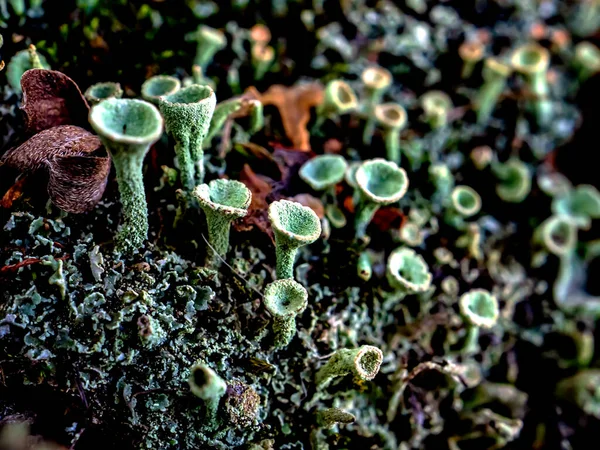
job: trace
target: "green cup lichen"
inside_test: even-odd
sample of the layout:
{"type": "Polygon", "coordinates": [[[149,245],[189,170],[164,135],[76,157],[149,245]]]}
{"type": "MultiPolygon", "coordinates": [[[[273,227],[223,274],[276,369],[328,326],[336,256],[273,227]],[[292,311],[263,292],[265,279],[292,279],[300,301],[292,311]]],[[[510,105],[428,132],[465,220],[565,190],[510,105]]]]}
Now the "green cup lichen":
{"type": "Polygon", "coordinates": [[[564,215],[554,215],[547,219],[534,230],[533,241],[544,248],[548,252],[555,255],[561,256],[570,254],[574,250],[577,243],[577,227],[573,220],[568,216],[564,215]]]}
{"type": "Polygon", "coordinates": [[[482,73],[484,81],[476,96],[474,103],[474,108],[477,112],[477,122],[480,124],[486,124],[489,120],[506,86],[506,82],[512,71],[509,66],[494,58],[487,58],[484,62],[482,73]]]}
{"type": "Polygon", "coordinates": [[[103,100],[110,98],[121,98],[123,94],[120,84],[115,82],[101,82],[90,86],[85,92],[85,97],[88,102],[92,105],[96,104],[103,100]]]}
{"type": "Polygon", "coordinates": [[[360,165],[356,172],[355,177],[360,196],[359,204],[356,207],[355,223],[356,237],[360,239],[364,238],[366,234],[366,230],[376,212],[382,205],[386,205],[394,203],[400,200],[405,194],[407,190],[409,182],[405,171],[394,163],[380,158],[369,160],[360,165]]]}
{"type": "Polygon", "coordinates": [[[176,143],[175,150],[177,156],[182,183],[185,189],[189,191],[193,189],[197,182],[202,183],[204,177],[203,142],[208,132],[216,104],[216,97],[214,91],[209,86],[192,85],[181,89],[174,93],[159,98],[159,108],[165,120],[165,127],[167,132],[172,135],[176,143]]]}
{"type": "Polygon", "coordinates": [[[363,103],[364,104],[363,111],[366,117],[365,127],[363,133],[363,143],[367,146],[371,141],[375,129],[374,107],[381,102],[384,94],[391,85],[393,81],[392,73],[381,67],[372,66],[366,68],[361,74],[361,79],[366,97],[363,103]]]}
{"type": "Polygon", "coordinates": [[[386,273],[389,284],[403,295],[410,295],[426,291],[431,285],[432,277],[427,264],[422,257],[413,250],[405,247],[401,247],[394,250],[390,255],[387,262],[386,273]]]}
{"type": "Polygon", "coordinates": [[[496,176],[500,181],[496,186],[496,194],[504,201],[512,203],[520,203],[528,196],[531,190],[532,176],[529,169],[525,163],[517,159],[512,159],[504,163],[492,164],[492,170],[496,176]]]}
{"type": "Polygon", "coordinates": [[[466,323],[466,334],[463,346],[463,349],[466,354],[470,354],[476,351],[478,346],[479,332],[480,328],[490,329],[497,323],[499,315],[499,309],[498,300],[486,290],[480,289],[472,289],[460,297],[459,302],[459,308],[462,316],[466,323]]]}
{"type": "Polygon", "coordinates": [[[188,381],[191,392],[196,396],[203,400],[206,407],[206,429],[210,431],[218,428],[218,419],[217,415],[221,398],[225,395],[227,388],[227,383],[209,367],[199,362],[190,369],[190,376],[188,381]]]}
{"type": "Polygon", "coordinates": [[[585,41],[587,42],[580,42],[575,46],[574,59],[574,65],[578,72],[579,80],[583,81],[600,71],[600,49],[592,43],[585,41]]]}
{"type": "Polygon", "coordinates": [[[378,374],[383,358],[383,353],[376,347],[369,345],[364,345],[354,349],[340,349],[335,352],[325,365],[320,368],[317,373],[315,379],[316,384],[321,387],[327,384],[331,379],[352,374],[358,379],[367,381],[371,380],[378,374]]]}
{"type": "Polygon", "coordinates": [[[475,190],[468,186],[458,185],[452,191],[450,199],[450,204],[446,212],[445,221],[452,226],[459,228],[463,225],[464,219],[472,216],[478,213],[481,209],[481,197],[475,190]]]}
{"type": "Polygon", "coordinates": [[[357,265],[357,273],[360,278],[365,281],[369,281],[371,279],[373,270],[372,267],[372,263],[371,258],[369,252],[366,250],[359,254],[357,265]]]}
{"type": "Polygon", "coordinates": [[[273,47],[266,45],[267,46],[254,45],[251,49],[251,56],[252,62],[254,69],[254,80],[259,81],[263,79],[270,69],[274,62],[275,58],[275,50],[273,47]]]}
{"type": "Polygon", "coordinates": [[[332,187],[341,182],[345,175],[348,165],[344,157],[340,155],[326,154],[317,156],[304,163],[299,172],[299,176],[315,191],[322,191],[332,187]]]}
{"type": "Polygon", "coordinates": [[[265,289],[263,302],[266,308],[273,317],[274,345],[277,348],[282,348],[287,346],[296,334],[296,316],[304,311],[308,304],[308,293],[304,287],[292,279],[281,279],[268,284],[265,289]]]}
{"type": "Polygon", "coordinates": [[[268,216],[275,236],[276,254],[276,273],[278,279],[282,279],[293,278],[293,271],[296,255],[299,247],[310,244],[317,240],[321,234],[321,224],[319,218],[311,208],[304,206],[299,203],[286,200],[281,200],[271,203],[269,206],[268,216]]]}
{"type": "Polygon", "coordinates": [[[325,118],[348,113],[355,110],[358,106],[358,101],[355,93],[348,83],[342,80],[331,80],[325,87],[323,101],[317,108],[317,113],[320,118],[325,118]]]}
{"type": "Polygon", "coordinates": [[[455,186],[455,178],[447,164],[441,163],[436,163],[429,166],[428,171],[430,180],[435,187],[435,196],[442,202],[450,196],[455,186]]]}
{"type": "Polygon", "coordinates": [[[375,106],[374,114],[380,127],[382,128],[385,142],[387,160],[400,164],[401,157],[400,140],[400,134],[407,124],[407,112],[401,105],[394,103],[383,103],[375,106]]]}
{"type": "Polygon", "coordinates": [[[202,184],[194,189],[193,194],[206,216],[208,231],[209,253],[209,259],[213,265],[218,265],[220,258],[225,256],[229,245],[229,237],[231,222],[246,215],[251,201],[251,192],[244,184],[238,181],[222,179],[213,180],[208,184],[202,184]]]}
{"type": "Polygon", "coordinates": [[[352,423],[356,421],[356,417],[354,415],[335,407],[321,410],[316,413],[316,421],[318,426],[323,428],[330,429],[339,424],[348,424],[352,423]]]}
{"type": "Polygon", "coordinates": [[[207,66],[211,63],[216,53],[221,50],[224,49],[227,44],[227,39],[223,32],[217,29],[204,25],[200,25],[196,31],[189,33],[185,36],[185,40],[189,42],[196,42],[197,44],[196,53],[193,64],[201,67],[205,71],[207,66]]]}
{"type": "Polygon", "coordinates": [[[116,172],[123,211],[123,222],[116,238],[117,248],[122,251],[130,253],[141,248],[148,235],[148,213],[142,173],[143,161],[151,145],[159,139],[163,131],[163,121],[156,107],[142,100],[122,99],[111,98],[103,101],[92,107],[89,117],[90,123],[111,155],[116,172]]]}
{"type": "Polygon", "coordinates": [[[452,101],[446,93],[436,90],[432,91],[429,91],[422,95],[420,100],[424,115],[425,120],[431,127],[435,129],[447,126],[449,113],[453,107],[452,101]]]}
{"type": "Polygon", "coordinates": [[[242,97],[237,97],[218,103],[215,108],[206,137],[204,141],[205,145],[209,146],[212,140],[223,128],[227,121],[243,117],[250,116],[250,125],[248,131],[250,135],[254,134],[264,126],[263,104],[258,100],[242,97]]]}
{"type": "Polygon", "coordinates": [[[554,197],[552,204],[552,210],[554,214],[569,216],[576,225],[580,228],[587,230],[591,227],[592,219],[596,219],[600,218],[600,193],[593,185],[580,185],[575,188],[570,190],[566,195],[554,197]]]}
{"type": "Polygon", "coordinates": [[[532,101],[532,105],[538,124],[545,125],[549,122],[552,112],[552,105],[549,99],[549,87],[547,79],[547,72],[550,62],[550,54],[548,50],[537,44],[529,44],[518,47],[513,53],[511,57],[511,63],[514,70],[520,73],[526,78],[531,94],[535,97],[532,101]]]}
{"type": "Polygon", "coordinates": [[[16,53],[9,61],[6,67],[6,77],[9,85],[15,93],[20,94],[22,91],[20,81],[23,74],[28,70],[34,68],[50,69],[50,65],[49,64],[44,56],[36,52],[35,60],[32,60],[30,49],[26,49],[16,53]]]}
{"type": "Polygon", "coordinates": [[[181,87],[181,83],[179,79],[172,76],[162,75],[157,75],[148,79],[142,84],[141,93],[143,98],[148,101],[158,105],[160,97],[176,93],[181,87]]]}
{"type": "Polygon", "coordinates": [[[560,381],[556,386],[555,394],[557,398],[566,401],[575,405],[586,413],[600,420],[600,369],[591,368],[585,369],[571,376],[560,381]]]}
{"type": "Polygon", "coordinates": [[[461,44],[458,50],[459,55],[463,63],[461,74],[462,79],[466,79],[470,78],[476,65],[483,59],[485,48],[480,42],[470,41],[466,41],[461,44]]]}

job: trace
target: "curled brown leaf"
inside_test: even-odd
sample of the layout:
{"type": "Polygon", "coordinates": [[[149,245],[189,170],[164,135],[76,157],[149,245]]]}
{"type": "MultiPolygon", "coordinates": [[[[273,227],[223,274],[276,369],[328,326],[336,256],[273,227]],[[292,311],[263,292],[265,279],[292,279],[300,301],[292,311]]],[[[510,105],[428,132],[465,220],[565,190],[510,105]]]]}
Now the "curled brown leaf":
{"type": "Polygon", "coordinates": [[[69,124],[87,128],[88,122],[89,106],[82,93],[76,83],[66,75],[58,71],[43,69],[30,69],[24,73],[20,80],[23,92],[23,103],[21,107],[25,115],[25,126],[28,134],[33,134],[56,126],[69,124]]]}
{"type": "Polygon", "coordinates": [[[80,213],[88,211],[100,200],[105,189],[110,168],[110,158],[101,150],[102,146],[100,139],[91,133],[79,127],[72,125],[64,125],[51,128],[36,134],[19,147],[10,150],[0,159],[0,163],[17,169],[23,172],[34,172],[42,168],[49,172],[48,192],[52,201],[60,208],[70,213],[80,213]]]}

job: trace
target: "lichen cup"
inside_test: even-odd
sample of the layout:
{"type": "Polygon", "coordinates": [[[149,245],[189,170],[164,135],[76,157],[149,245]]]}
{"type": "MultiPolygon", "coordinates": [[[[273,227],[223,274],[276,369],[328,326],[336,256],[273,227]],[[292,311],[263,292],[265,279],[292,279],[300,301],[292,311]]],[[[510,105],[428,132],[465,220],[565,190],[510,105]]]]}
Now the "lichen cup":
{"type": "Polygon", "coordinates": [[[364,345],[354,349],[338,349],[322,368],[316,373],[315,381],[318,387],[322,387],[328,384],[334,378],[353,374],[357,379],[368,381],[373,379],[379,371],[383,358],[383,354],[379,348],[368,345],[364,345]]]}
{"type": "Polygon", "coordinates": [[[115,167],[123,211],[123,222],[116,237],[117,248],[126,253],[131,253],[139,249],[147,238],[148,232],[148,213],[142,173],[143,161],[151,145],[159,139],[163,130],[163,121],[158,110],[151,104],[141,100],[111,98],[103,101],[92,107],[89,117],[89,121],[109,152],[115,167]]]}
{"type": "Polygon", "coordinates": [[[433,90],[427,92],[421,96],[421,104],[424,114],[425,120],[429,123],[431,127],[435,129],[443,127],[447,124],[449,113],[453,106],[451,99],[446,93],[438,90],[433,90]]]}
{"type": "Polygon", "coordinates": [[[464,225],[464,219],[472,216],[478,213],[481,209],[482,204],[480,195],[475,190],[468,186],[462,185],[458,185],[452,190],[450,201],[450,205],[445,214],[445,221],[450,225],[457,228],[462,228],[464,225]]]}
{"type": "Polygon", "coordinates": [[[191,392],[196,396],[200,398],[204,401],[206,408],[206,419],[205,428],[210,431],[216,429],[218,425],[217,415],[220,401],[227,391],[227,384],[217,373],[205,364],[199,363],[193,366],[190,371],[190,375],[188,382],[191,392]]]}
{"type": "Polygon", "coordinates": [[[209,262],[214,266],[218,266],[221,258],[225,256],[229,246],[230,227],[232,222],[247,215],[252,196],[250,191],[243,183],[234,180],[218,179],[206,184],[199,185],[194,189],[193,194],[206,216],[208,231],[209,250],[208,255],[209,262]]]}
{"type": "Polygon", "coordinates": [[[343,156],[339,155],[326,154],[314,157],[305,163],[301,168],[298,175],[315,191],[323,191],[336,185],[344,179],[345,174],[348,164],[343,156]]]}
{"type": "Polygon", "coordinates": [[[165,120],[165,127],[167,132],[172,135],[176,143],[175,148],[180,170],[182,184],[186,190],[191,191],[197,183],[202,183],[204,178],[203,142],[208,132],[210,124],[216,105],[216,96],[213,90],[208,86],[194,84],[179,90],[172,94],[160,97],[158,102],[161,113],[165,120]]]}
{"type": "Polygon", "coordinates": [[[115,82],[100,82],[102,83],[97,83],[91,86],[86,90],[84,95],[87,101],[92,105],[96,104],[103,100],[110,98],[121,98],[123,94],[120,84],[115,82]]]}
{"type": "Polygon", "coordinates": [[[291,279],[281,279],[268,284],[265,289],[264,298],[264,305],[273,317],[274,345],[277,348],[286,347],[291,341],[296,333],[296,316],[300,314],[306,309],[308,302],[308,294],[306,290],[303,286],[291,279]]]}
{"type": "Polygon", "coordinates": [[[459,302],[459,308],[462,316],[466,323],[466,334],[463,346],[463,352],[467,354],[471,354],[477,351],[480,328],[486,329],[490,329],[497,323],[499,315],[499,309],[498,300],[486,290],[480,289],[472,289],[460,297],[459,302]]]}
{"type": "Polygon", "coordinates": [[[600,218],[600,192],[593,186],[584,184],[572,189],[565,195],[555,197],[552,204],[552,211],[556,214],[569,216],[576,225],[580,228],[586,230],[590,229],[592,220],[600,218]]]}
{"type": "Polygon", "coordinates": [[[510,203],[520,203],[528,196],[531,190],[532,175],[526,164],[517,159],[512,159],[504,163],[492,164],[492,170],[500,182],[496,185],[496,194],[503,200],[510,203]]]}
{"type": "Polygon", "coordinates": [[[405,247],[400,247],[391,252],[387,262],[386,274],[389,284],[403,295],[410,295],[426,291],[431,285],[432,277],[427,264],[424,259],[413,250],[405,247]]]}
{"type": "Polygon", "coordinates": [[[366,161],[356,170],[355,179],[360,194],[360,198],[357,206],[355,218],[356,237],[362,239],[365,237],[367,228],[377,210],[383,205],[391,204],[400,200],[405,194],[409,184],[407,175],[404,169],[400,168],[393,162],[380,158],[370,160],[366,161]]]}
{"type": "Polygon", "coordinates": [[[569,254],[574,251],[577,243],[577,227],[575,222],[567,215],[553,215],[540,224],[535,230],[533,236],[533,243],[542,247],[549,253],[559,256],[564,256],[569,254]]]}
{"type": "Polygon", "coordinates": [[[401,157],[400,142],[400,133],[406,126],[408,117],[406,111],[401,105],[394,103],[383,103],[375,106],[374,113],[379,125],[383,130],[387,156],[387,160],[400,164],[401,157]]]}
{"type": "Polygon", "coordinates": [[[276,274],[278,279],[286,279],[293,278],[293,272],[294,264],[297,252],[300,247],[315,242],[321,234],[321,224],[319,218],[311,208],[304,206],[299,203],[286,200],[280,200],[270,204],[268,214],[275,237],[276,253],[276,274]]]}
{"type": "Polygon", "coordinates": [[[160,97],[173,94],[181,88],[181,84],[180,80],[172,76],[162,75],[157,75],[148,79],[142,84],[141,91],[142,97],[146,100],[158,105],[160,97]]]}
{"type": "Polygon", "coordinates": [[[357,109],[358,105],[357,97],[350,85],[342,80],[332,80],[325,86],[323,102],[317,107],[317,113],[320,118],[325,118],[348,113],[357,109]]]}
{"type": "Polygon", "coordinates": [[[535,98],[531,101],[531,105],[539,125],[547,125],[550,120],[552,112],[552,104],[548,98],[550,91],[547,79],[547,72],[550,62],[550,54],[548,50],[537,44],[527,44],[519,47],[514,51],[511,57],[511,63],[514,70],[520,73],[526,78],[530,91],[534,94],[535,98]]]}

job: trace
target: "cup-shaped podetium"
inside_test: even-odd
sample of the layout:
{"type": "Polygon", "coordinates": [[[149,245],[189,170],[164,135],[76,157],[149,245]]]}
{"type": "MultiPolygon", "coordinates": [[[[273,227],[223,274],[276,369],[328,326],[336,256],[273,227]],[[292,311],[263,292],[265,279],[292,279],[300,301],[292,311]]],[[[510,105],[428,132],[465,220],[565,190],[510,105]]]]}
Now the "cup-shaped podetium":
{"type": "Polygon", "coordinates": [[[266,75],[272,66],[275,59],[275,49],[271,46],[267,45],[263,46],[258,45],[254,45],[251,49],[251,58],[254,69],[254,81],[260,81],[266,75]]]}
{"type": "Polygon", "coordinates": [[[358,102],[357,97],[352,88],[345,81],[339,80],[332,80],[325,86],[323,102],[317,107],[317,114],[321,117],[330,117],[345,114],[355,110],[358,106],[358,102]]]}
{"type": "Polygon", "coordinates": [[[575,405],[587,414],[600,420],[600,369],[594,368],[588,368],[560,381],[556,387],[555,394],[557,398],[575,405]]]}
{"type": "Polygon", "coordinates": [[[487,58],[484,62],[484,66],[482,72],[482,76],[484,81],[476,96],[474,103],[474,107],[477,112],[477,123],[484,124],[488,122],[496,106],[498,101],[506,86],[506,82],[512,71],[511,67],[494,58],[487,58]]]}
{"type": "Polygon", "coordinates": [[[366,97],[364,104],[363,112],[366,116],[366,121],[363,133],[363,143],[366,145],[370,143],[375,129],[375,122],[374,111],[375,105],[380,103],[385,92],[391,86],[393,79],[391,72],[381,67],[372,66],[365,69],[361,75],[361,80],[363,84],[366,97]]]}
{"type": "Polygon", "coordinates": [[[301,313],[306,309],[308,302],[308,293],[304,287],[292,279],[281,279],[268,284],[265,289],[264,296],[264,304],[266,308],[273,317],[274,345],[277,348],[286,347],[291,341],[296,333],[296,316],[301,313]]]}
{"type": "Polygon", "coordinates": [[[583,81],[600,71],[600,49],[590,42],[580,42],[575,46],[574,63],[577,70],[580,81],[583,81]]]}
{"type": "Polygon", "coordinates": [[[542,125],[548,123],[551,117],[552,111],[552,105],[548,98],[549,96],[549,87],[547,79],[547,72],[550,62],[550,54],[548,50],[537,44],[529,44],[518,47],[511,56],[511,63],[514,70],[520,73],[526,78],[529,89],[533,95],[532,108],[535,114],[537,122],[542,125]]]}
{"type": "Polygon", "coordinates": [[[453,106],[451,99],[446,93],[438,90],[432,90],[434,91],[429,91],[422,95],[421,99],[421,106],[423,110],[425,119],[433,129],[444,127],[447,123],[449,114],[453,106]]]}
{"type": "Polygon", "coordinates": [[[188,382],[192,393],[204,401],[206,408],[206,429],[213,430],[218,427],[217,416],[220,399],[224,396],[227,390],[227,383],[209,367],[203,363],[198,363],[191,368],[190,375],[188,382]]]}
{"type": "Polygon", "coordinates": [[[315,157],[306,162],[301,168],[299,172],[300,177],[315,191],[322,191],[336,185],[344,179],[345,173],[348,165],[344,157],[340,155],[324,154],[315,157]]]}
{"type": "Polygon", "coordinates": [[[450,205],[447,211],[446,210],[445,221],[450,225],[459,228],[464,224],[464,219],[472,216],[478,213],[481,209],[481,197],[475,190],[468,186],[462,185],[457,185],[452,191],[450,199],[450,205]]]}
{"type": "Polygon", "coordinates": [[[212,264],[217,265],[221,257],[225,256],[229,245],[229,237],[231,222],[246,215],[251,201],[251,192],[243,183],[234,180],[216,179],[207,184],[203,184],[196,187],[193,193],[206,216],[210,249],[208,254],[212,264]]]}
{"type": "Polygon", "coordinates": [[[123,94],[123,91],[119,83],[115,82],[100,82],[102,83],[97,83],[89,87],[85,92],[85,97],[88,102],[92,105],[96,104],[103,100],[110,98],[121,98],[123,94]]]}
{"type": "Polygon", "coordinates": [[[528,196],[531,190],[532,180],[532,175],[526,164],[517,159],[511,159],[504,163],[500,163],[492,165],[492,170],[497,178],[500,180],[496,187],[496,194],[503,200],[512,203],[520,203],[528,196]]]}
{"type": "Polygon", "coordinates": [[[474,68],[483,58],[485,50],[484,45],[476,41],[466,41],[461,44],[458,50],[459,55],[463,62],[463,66],[461,72],[461,76],[464,80],[470,78],[474,68]]]}
{"type": "Polygon", "coordinates": [[[460,297],[459,302],[459,308],[462,316],[466,323],[466,331],[465,342],[463,348],[466,354],[475,352],[477,348],[480,328],[488,329],[493,327],[497,322],[499,315],[499,307],[497,298],[487,291],[482,289],[472,289],[460,297]]]}
{"type": "Polygon", "coordinates": [[[564,215],[553,215],[540,224],[535,230],[533,236],[533,242],[542,247],[548,252],[555,255],[560,256],[568,255],[575,249],[577,242],[577,226],[570,216],[564,215]]]}
{"type": "Polygon", "coordinates": [[[383,353],[376,347],[368,345],[364,345],[354,349],[340,349],[336,351],[323,367],[320,368],[316,375],[315,379],[317,386],[321,386],[329,382],[331,379],[352,374],[358,379],[367,381],[371,380],[378,374],[383,358],[383,353]]]}
{"type": "Polygon", "coordinates": [[[293,269],[296,256],[299,247],[310,244],[317,240],[321,233],[321,223],[318,216],[311,208],[304,206],[299,203],[286,200],[281,200],[271,203],[269,206],[268,216],[275,236],[276,254],[276,274],[278,279],[286,279],[293,278],[293,269]]]}
{"type": "Polygon", "coordinates": [[[387,262],[386,273],[389,284],[401,293],[405,295],[410,295],[426,291],[431,285],[432,277],[427,264],[422,257],[413,250],[405,247],[401,247],[394,250],[390,255],[387,262]]]}
{"type": "Polygon", "coordinates": [[[163,120],[158,110],[151,104],[141,100],[112,98],[103,101],[92,107],[89,117],[90,123],[111,155],[115,168],[123,211],[123,222],[116,238],[117,248],[126,253],[130,253],[140,248],[148,236],[148,213],[142,173],[143,161],[151,145],[159,139],[163,131],[163,120]]]}
{"type": "Polygon", "coordinates": [[[165,127],[167,132],[172,135],[176,143],[175,149],[179,165],[182,183],[186,190],[192,190],[197,183],[202,183],[204,177],[203,142],[207,134],[216,105],[216,96],[213,90],[208,86],[194,84],[181,89],[174,93],[159,98],[159,108],[165,120],[165,127]]]}
{"type": "Polygon", "coordinates": [[[148,79],[142,84],[141,91],[142,97],[146,100],[155,104],[158,104],[160,97],[173,94],[181,88],[181,83],[179,79],[172,76],[162,75],[157,75],[148,79]]]}
{"type": "Polygon", "coordinates": [[[591,227],[591,220],[600,218],[600,193],[594,186],[585,184],[578,186],[570,191],[566,195],[555,197],[552,204],[552,209],[554,213],[569,216],[576,225],[580,228],[587,230],[591,227]]]}
{"type": "Polygon", "coordinates": [[[197,43],[196,54],[194,60],[194,65],[198,65],[205,71],[207,66],[211,63],[216,53],[224,48],[227,44],[227,39],[224,33],[217,29],[204,25],[200,25],[196,31],[189,33],[185,36],[186,41],[194,41],[197,43]]]}
{"type": "Polygon", "coordinates": [[[394,103],[383,103],[375,106],[374,113],[376,119],[383,132],[386,148],[387,160],[400,164],[401,155],[400,144],[400,133],[405,127],[407,123],[407,112],[401,105],[394,103]]]}
{"type": "Polygon", "coordinates": [[[383,205],[391,204],[400,200],[405,194],[409,184],[407,175],[404,169],[398,167],[396,163],[380,158],[364,161],[356,172],[355,177],[360,197],[356,210],[355,221],[356,237],[360,239],[365,237],[367,228],[377,210],[383,205]]]}

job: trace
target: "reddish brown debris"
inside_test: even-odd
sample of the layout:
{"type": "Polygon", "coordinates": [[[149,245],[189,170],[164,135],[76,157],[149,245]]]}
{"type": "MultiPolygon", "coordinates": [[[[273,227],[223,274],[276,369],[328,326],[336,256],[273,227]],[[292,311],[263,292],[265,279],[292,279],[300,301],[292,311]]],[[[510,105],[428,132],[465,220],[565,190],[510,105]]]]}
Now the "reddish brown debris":
{"type": "Polygon", "coordinates": [[[323,87],[317,83],[308,83],[288,87],[281,85],[272,85],[265,93],[261,94],[255,88],[251,88],[246,92],[253,95],[265,105],[272,105],[278,108],[286,135],[290,140],[295,149],[301,151],[310,151],[310,136],[306,127],[310,119],[310,109],[321,104],[323,100],[323,87]]]}
{"type": "Polygon", "coordinates": [[[7,209],[12,207],[13,203],[21,197],[23,193],[23,188],[27,180],[28,179],[24,176],[17,180],[13,186],[6,192],[0,201],[0,206],[7,209]]]}
{"type": "Polygon", "coordinates": [[[393,207],[381,207],[376,213],[372,221],[373,224],[381,231],[387,231],[391,229],[401,229],[407,219],[400,209],[393,207]]]}
{"type": "Polygon", "coordinates": [[[65,211],[73,213],[82,213],[90,210],[101,198],[105,189],[111,165],[110,158],[101,151],[102,145],[100,139],[91,133],[79,127],[71,125],[64,125],[51,128],[36,134],[23,144],[15,149],[11,149],[0,159],[0,163],[17,169],[23,172],[33,172],[42,168],[48,171],[49,175],[48,192],[53,203],[65,211]]]}
{"type": "Polygon", "coordinates": [[[258,175],[252,170],[248,164],[245,164],[240,174],[240,180],[252,193],[251,203],[248,209],[248,214],[242,219],[234,223],[234,227],[239,231],[249,231],[254,225],[272,237],[272,232],[268,218],[268,204],[267,197],[271,194],[273,187],[273,181],[267,177],[258,175]]]}
{"type": "Polygon", "coordinates": [[[34,134],[46,129],[61,125],[71,124],[85,128],[89,127],[88,122],[89,106],[76,83],[66,75],[58,71],[43,69],[30,69],[24,73],[21,79],[21,84],[23,92],[23,104],[21,108],[25,115],[25,125],[28,134],[34,134]]]}

